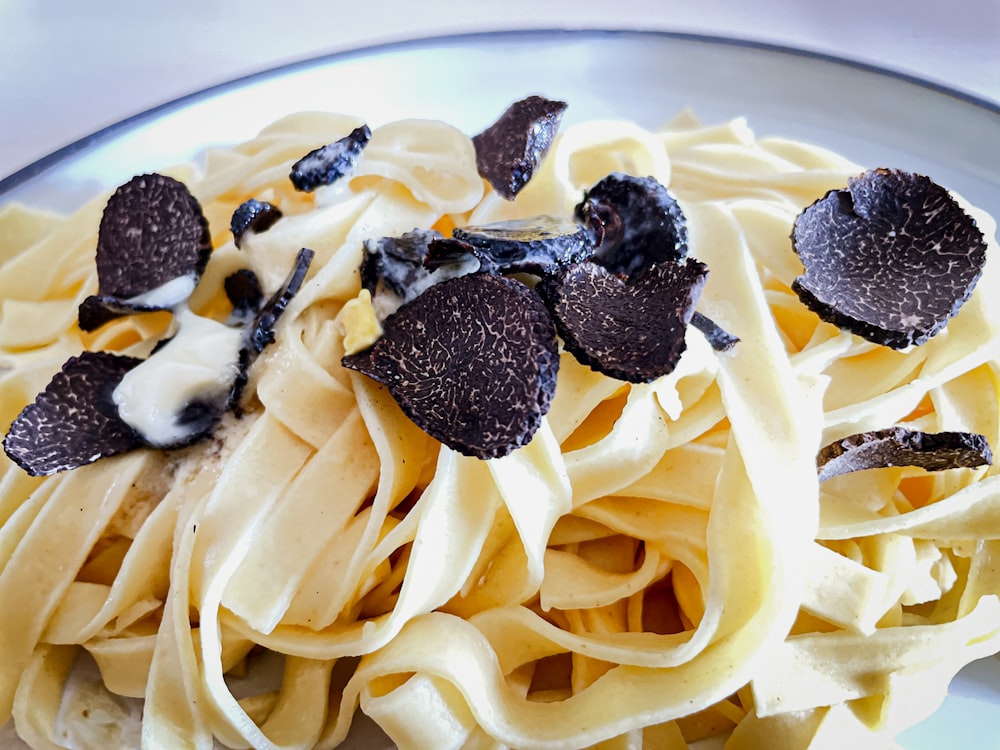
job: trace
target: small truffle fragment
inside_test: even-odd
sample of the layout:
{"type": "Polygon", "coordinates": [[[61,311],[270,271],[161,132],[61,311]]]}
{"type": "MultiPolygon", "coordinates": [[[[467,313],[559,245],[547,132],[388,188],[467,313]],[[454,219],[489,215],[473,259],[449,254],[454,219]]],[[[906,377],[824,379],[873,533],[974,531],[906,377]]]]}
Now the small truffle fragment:
{"type": "Polygon", "coordinates": [[[521,282],[496,275],[479,273],[451,279],[433,286],[385,320],[383,336],[367,351],[342,358],[343,365],[384,384],[411,420],[430,435],[460,453],[485,459],[500,457],[529,442],[547,412],[555,389],[559,360],[556,333],[548,311],[536,293],[521,282]]]}
{"type": "Polygon", "coordinates": [[[258,233],[266,231],[283,215],[279,208],[270,203],[253,199],[249,199],[239,206],[234,212],[231,219],[230,228],[234,238],[234,242],[237,248],[241,248],[244,235],[248,232],[253,233],[258,233]]]}
{"type": "Polygon", "coordinates": [[[362,286],[371,293],[378,319],[382,321],[402,305],[414,299],[434,284],[480,270],[480,262],[469,245],[447,238],[433,230],[415,229],[398,237],[384,237],[366,243],[360,272],[362,286]]]}
{"type": "MultiPolygon", "coordinates": [[[[126,302],[112,296],[90,295],[83,300],[78,309],[78,325],[82,331],[94,331],[112,320],[129,315],[153,312],[172,308],[173,304],[157,305],[149,305],[126,302]]],[[[177,299],[178,304],[184,300],[179,295],[177,299]]]]}
{"type": "Polygon", "coordinates": [[[850,179],[846,189],[834,190],[804,210],[795,221],[792,245],[806,269],[792,284],[802,302],[824,320],[876,343],[896,349],[922,344],[942,330],[970,296],[982,272],[987,246],[974,220],[964,212],[947,190],[923,176],[896,170],[877,169],[850,179]]]}
{"type": "Polygon", "coordinates": [[[816,460],[821,482],[842,474],[869,469],[896,466],[916,466],[932,472],[962,467],[971,468],[992,464],[992,451],[985,437],[979,434],[962,432],[925,433],[897,426],[883,430],[855,434],[830,444],[821,449],[816,460]]]}
{"type": "Polygon", "coordinates": [[[292,299],[298,292],[304,281],[315,254],[311,249],[303,248],[298,253],[292,269],[283,284],[261,308],[255,319],[249,338],[250,345],[254,353],[251,358],[263,351],[266,346],[275,340],[274,330],[279,319],[292,299]]]}
{"type": "Polygon", "coordinates": [[[169,309],[187,299],[202,274],[212,249],[209,228],[199,203],[184,184],[172,178],[154,173],[136,177],[116,190],[107,203],[100,225],[96,255],[98,278],[98,294],[86,298],[80,306],[78,317],[81,330],[90,331],[121,315],[169,309]]]}
{"type": "Polygon", "coordinates": [[[367,125],[361,125],[343,138],[314,150],[305,155],[294,164],[290,173],[290,178],[295,189],[304,192],[311,192],[323,185],[329,185],[353,171],[358,158],[371,139],[371,131],[367,125]]]}
{"type": "Polygon", "coordinates": [[[510,105],[495,123],[472,139],[476,153],[477,167],[481,176],[489,182],[500,196],[508,200],[513,200],[529,181],[551,146],[557,132],[567,104],[562,101],[550,100],[540,96],[529,96],[510,105]]]}
{"type": "Polygon", "coordinates": [[[245,320],[256,315],[263,302],[263,293],[258,276],[251,269],[240,269],[228,276],[224,282],[224,289],[227,297],[233,306],[233,317],[238,320],[245,320]]]}
{"type": "Polygon", "coordinates": [[[711,319],[696,310],[691,318],[690,324],[702,333],[710,345],[715,351],[724,352],[728,351],[734,347],[741,339],[731,334],[722,328],[711,319]]]}
{"type": "Polygon", "coordinates": [[[593,260],[613,273],[633,276],[657,263],[680,260],[687,256],[688,249],[688,235],[686,219],[678,203],[665,186],[653,177],[637,177],[618,172],[608,175],[593,186],[585,195],[584,200],[574,208],[577,219],[589,226],[595,232],[597,245],[593,260]]]}
{"type": "Polygon", "coordinates": [[[565,346],[580,362],[608,376],[634,383],[648,382],[673,371],[685,348],[685,334],[708,274],[707,266],[691,258],[682,263],[670,262],[656,264],[635,278],[625,281],[598,264],[587,262],[571,266],[557,276],[543,281],[538,288],[549,307],[565,346]]]}
{"type": "Polygon", "coordinates": [[[472,244],[456,239],[439,236],[431,239],[426,245],[426,254],[423,259],[424,268],[431,271],[454,266],[461,267],[468,267],[470,273],[479,270],[488,270],[484,267],[483,260],[487,260],[486,266],[490,266],[488,260],[483,257],[472,244]]]}
{"type": "Polygon", "coordinates": [[[486,225],[461,227],[453,230],[453,238],[471,246],[482,265],[483,270],[506,274],[523,272],[541,276],[554,273],[561,267],[588,259],[593,253],[592,233],[571,220],[542,215],[532,217],[498,222],[486,225]]]}
{"type": "Polygon", "coordinates": [[[131,450],[141,444],[140,438],[119,416],[111,394],[124,375],[143,360],[104,352],[85,352],[68,360],[33,403],[24,408],[12,424],[3,442],[5,451],[10,458],[32,476],[50,475],[62,471],[77,468],[104,458],[131,450]]]}

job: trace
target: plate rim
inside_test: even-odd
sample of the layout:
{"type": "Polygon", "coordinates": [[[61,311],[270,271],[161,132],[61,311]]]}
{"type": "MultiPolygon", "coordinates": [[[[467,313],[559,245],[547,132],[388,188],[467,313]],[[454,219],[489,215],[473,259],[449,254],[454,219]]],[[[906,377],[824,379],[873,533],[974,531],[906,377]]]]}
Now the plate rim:
{"type": "Polygon", "coordinates": [[[334,65],[359,58],[401,51],[449,47],[483,40],[496,41],[536,38],[586,39],[591,38],[637,38],[700,43],[731,48],[756,50],[772,54],[807,59],[870,74],[896,82],[913,85],[1000,117],[1000,101],[995,101],[908,73],[868,62],[810,49],[742,37],[685,32],[664,29],[616,28],[576,28],[540,27],[499,29],[421,36],[361,45],[311,56],[246,73],[165,101],[125,117],[55,149],[0,179],[0,200],[15,189],[78,153],[112,139],[121,132],[154,119],[160,115],[244,86],[320,66],[334,65]]]}

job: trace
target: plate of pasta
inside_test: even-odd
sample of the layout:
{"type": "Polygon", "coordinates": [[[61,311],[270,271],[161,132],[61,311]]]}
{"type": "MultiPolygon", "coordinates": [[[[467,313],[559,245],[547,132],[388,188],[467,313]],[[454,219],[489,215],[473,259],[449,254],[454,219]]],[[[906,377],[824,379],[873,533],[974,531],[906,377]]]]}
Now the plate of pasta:
{"type": "Polygon", "coordinates": [[[344,53],[247,77],[140,114],[0,181],[0,402],[5,432],[0,488],[0,748],[559,748],[762,748],[995,746],[1000,686],[1000,472],[990,454],[1000,446],[1000,301],[986,291],[999,285],[1000,151],[997,106],[850,62],[730,40],[630,31],[532,31],[439,38],[344,53]]]}

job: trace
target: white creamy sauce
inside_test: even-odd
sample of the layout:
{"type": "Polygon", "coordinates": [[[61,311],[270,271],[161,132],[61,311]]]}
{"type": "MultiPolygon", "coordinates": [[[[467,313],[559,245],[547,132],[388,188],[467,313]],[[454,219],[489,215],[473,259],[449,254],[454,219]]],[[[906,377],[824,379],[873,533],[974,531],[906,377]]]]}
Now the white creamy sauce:
{"type": "Polygon", "coordinates": [[[176,335],[152,356],[127,373],[113,393],[113,399],[121,418],[141,435],[148,444],[159,447],[173,446],[185,440],[189,432],[176,419],[189,403],[226,397],[237,375],[239,354],[245,331],[194,314],[184,305],[174,311],[178,325],[176,335]]]}
{"type": "Polygon", "coordinates": [[[181,304],[191,297],[199,278],[194,273],[177,277],[156,288],[130,298],[125,301],[131,305],[169,309],[181,304]]]}

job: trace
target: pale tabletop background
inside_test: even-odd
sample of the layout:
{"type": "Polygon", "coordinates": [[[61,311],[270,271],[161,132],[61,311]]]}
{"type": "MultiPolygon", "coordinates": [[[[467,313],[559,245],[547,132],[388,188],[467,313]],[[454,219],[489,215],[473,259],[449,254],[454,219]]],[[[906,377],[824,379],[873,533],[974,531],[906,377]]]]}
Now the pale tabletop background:
{"type": "Polygon", "coordinates": [[[0,0],[0,179],[44,155],[120,119],[201,88],[284,63],[376,43],[459,32],[533,28],[613,28],[666,30],[741,38],[811,50],[868,63],[947,86],[1000,107],[1000,0],[839,0],[835,3],[786,0],[449,0],[240,0],[174,0],[168,3],[129,2],[125,0],[0,0]]]}

